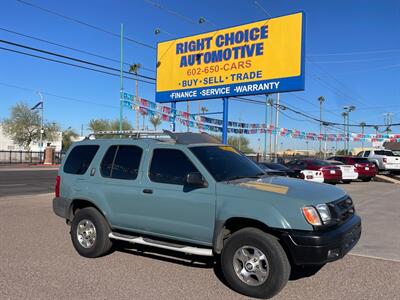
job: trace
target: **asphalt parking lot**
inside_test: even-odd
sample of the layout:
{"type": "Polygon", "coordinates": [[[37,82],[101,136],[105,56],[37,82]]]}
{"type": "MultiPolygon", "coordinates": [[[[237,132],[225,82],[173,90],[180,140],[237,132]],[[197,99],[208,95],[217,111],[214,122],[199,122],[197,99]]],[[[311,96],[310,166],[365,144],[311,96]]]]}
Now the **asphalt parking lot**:
{"type": "MultiPolygon", "coordinates": [[[[220,278],[219,271],[212,260],[182,255],[146,247],[122,247],[108,256],[96,259],[87,259],[79,256],[73,248],[68,234],[69,230],[64,221],[53,214],[51,204],[52,194],[33,193],[27,189],[24,193],[11,196],[0,194],[0,227],[2,231],[0,246],[0,299],[183,299],[246,299],[231,291],[220,278]]],[[[400,243],[397,237],[400,224],[400,185],[375,182],[361,183],[337,186],[348,191],[353,198],[358,212],[363,217],[363,233],[359,244],[342,260],[329,264],[310,277],[300,273],[290,281],[284,290],[275,299],[398,299],[400,292],[400,243]]],[[[7,184],[17,184],[15,180],[7,184]]]]}

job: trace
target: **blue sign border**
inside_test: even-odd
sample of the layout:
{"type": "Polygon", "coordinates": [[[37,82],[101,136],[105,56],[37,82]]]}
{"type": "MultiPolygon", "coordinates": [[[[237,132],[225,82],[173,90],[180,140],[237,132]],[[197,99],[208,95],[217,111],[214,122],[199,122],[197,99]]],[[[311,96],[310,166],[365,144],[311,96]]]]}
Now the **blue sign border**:
{"type": "MultiPolygon", "coordinates": [[[[304,10],[292,13],[281,15],[270,18],[271,19],[301,13],[302,15],[302,27],[301,50],[301,72],[299,76],[279,78],[257,81],[251,81],[244,83],[226,84],[207,87],[173,90],[157,92],[157,86],[155,86],[155,100],[159,103],[166,103],[184,101],[193,101],[207,99],[211,99],[236,96],[246,96],[271,93],[298,91],[305,90],[305,33],[306,19],[304,10]],[[273,82],[279,82],[279,87],[266,90],[253,91],[249,92],[235,92],[234,89],[238,86],[248,86],[253,85],[268,84],[273,82]],[[201,90],[222,89],[230,87],[230,92],[226,94],[214,95],[201,95],[201,90]],[[175,99],[171,98],[172,93],[179,93],[192,92],[196,91],[198,96],[191,98],[187,98],[175,99]]],[[[233,27],[245,25],[265,20],[264,18],[262,20],[245,23],[228,27],[218,29],[217,31],[233,27]]],[[[180,37],[182,38],[189,37],[216,31],[213,30],[202,33],[180,37]]],[[[181,38],[175,38],[173,39],[167,40],[157,43],[161,43],[176,40],[181,38]]],[[[157,59],[158,57],[158,44],[157,46],[157,59]]],[[[156,79],[158,71],[156,67],[156,79]]]]}

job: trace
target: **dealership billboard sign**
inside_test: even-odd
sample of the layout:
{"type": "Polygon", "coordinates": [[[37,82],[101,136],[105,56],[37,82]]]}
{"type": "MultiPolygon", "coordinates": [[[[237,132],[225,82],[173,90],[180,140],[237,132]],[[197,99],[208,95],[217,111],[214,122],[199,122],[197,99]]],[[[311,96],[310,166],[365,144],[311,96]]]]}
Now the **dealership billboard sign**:
{"type": "Polygon", "coordinates": [[[304,13],[296,13],[242,25],[201,34],[158,43],[157,50],[157,65],[156,102],[171,102],[246,95],[251,95],[302,90],[304,89],[304,13]]]}

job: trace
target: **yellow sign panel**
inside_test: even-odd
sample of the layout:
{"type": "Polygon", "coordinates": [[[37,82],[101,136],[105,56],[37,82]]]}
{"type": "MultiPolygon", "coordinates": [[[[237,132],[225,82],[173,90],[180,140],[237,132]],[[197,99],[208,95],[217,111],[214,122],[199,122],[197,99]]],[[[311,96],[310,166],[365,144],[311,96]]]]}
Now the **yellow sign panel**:
{"type": "Polygon", "coordinates": [[[298,90],[304,89],[304,13],[299,13],[288,15],[192,36],[159,43],[157,49],[157,68],[156,101],[161,102],[182,101],[243,95],[263,94],[267,93],[298,90]]]}

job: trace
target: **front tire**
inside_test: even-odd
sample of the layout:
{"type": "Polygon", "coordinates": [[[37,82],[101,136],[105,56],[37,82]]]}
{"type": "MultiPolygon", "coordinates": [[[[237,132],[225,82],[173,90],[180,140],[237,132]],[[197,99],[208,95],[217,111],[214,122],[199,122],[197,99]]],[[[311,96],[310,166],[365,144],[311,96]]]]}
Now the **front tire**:
{"type": "Polygon", "coordinates": [[[226,241],[222,251],[221,260],[222,271],[226,280],[232,289],[247,296],[268,299],[279,293],[286,284],[290,275],[290,264],[285,252],[275,237],[255,228],[245,228],[236,232],[226,241]]]}
{"type": "Polygon", "coordinates": [[[84,257],[93,258],[102,256],[108,253],[112,247],[112,243],[108,235],[111,231],[110,227],[102,214],[94,207],[88,207],[80,210],[75,214],[71,224],[71,239],[74,247],[79,254],[84,257]]]}
{"type": "Polygon", "coordinates": [[[351,182],[351,180],[342,180],[342,183],[345,184],[350,184],[351,182]]]}

